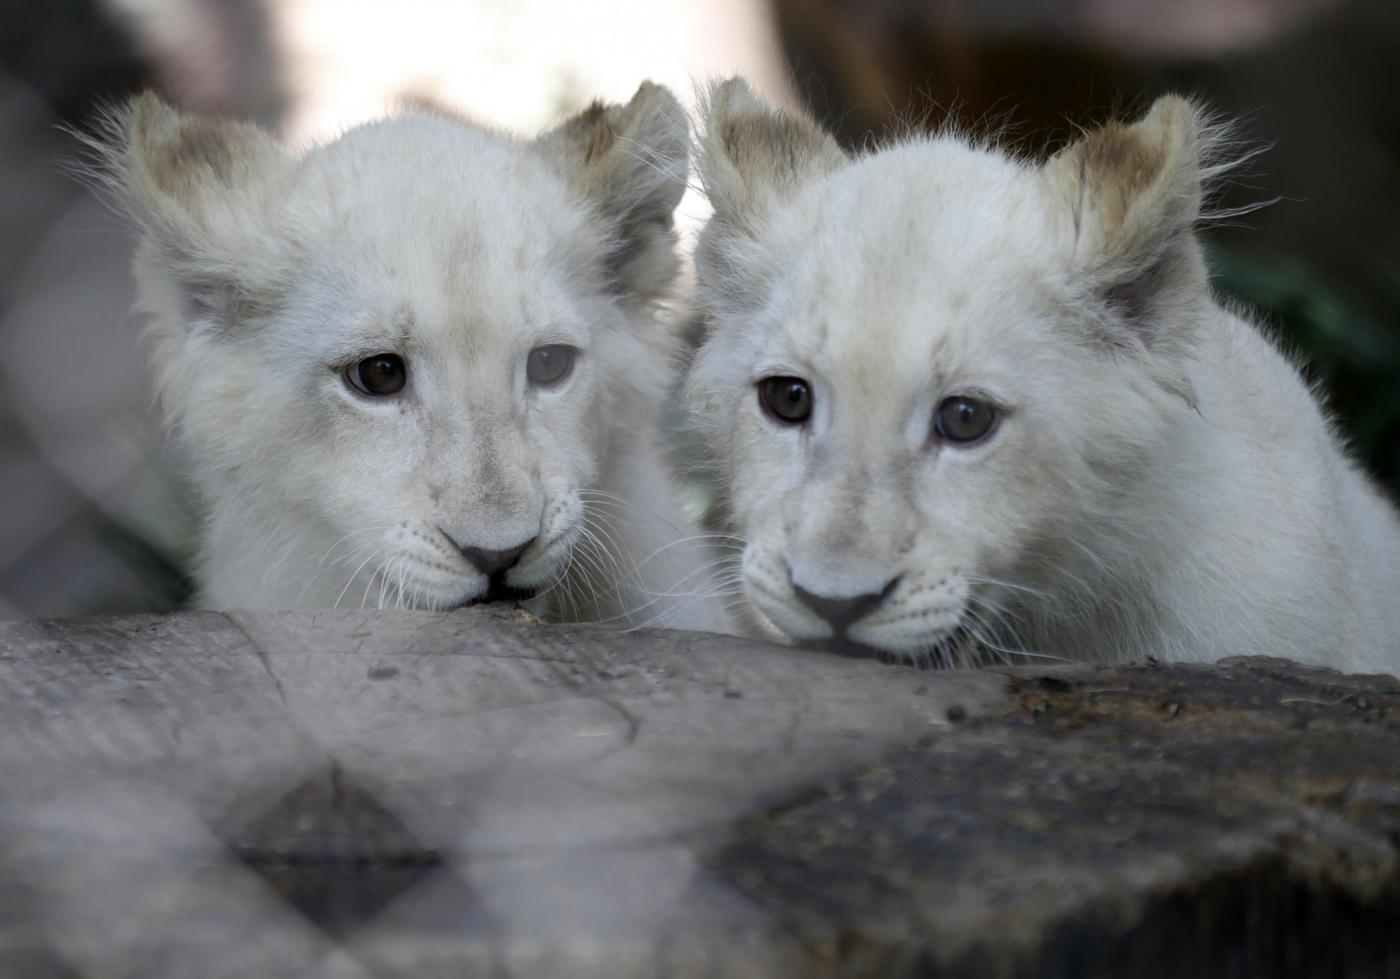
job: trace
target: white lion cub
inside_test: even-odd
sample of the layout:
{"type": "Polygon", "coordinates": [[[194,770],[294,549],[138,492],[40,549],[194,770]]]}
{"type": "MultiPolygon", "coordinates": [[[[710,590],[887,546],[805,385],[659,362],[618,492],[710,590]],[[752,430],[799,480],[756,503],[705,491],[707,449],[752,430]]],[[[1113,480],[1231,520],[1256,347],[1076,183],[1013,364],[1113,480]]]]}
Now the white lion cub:
{"type": "Polygon", "coordinates": [[[1189,101],[1165,96],[1134,125],[1106,125],[1037,165],[952,136],[916,137],[852,158],[809,120],[773,111],[734,79],[711,92],[699,168],[715,213],[701,238],[697,270],[708,335],[688,378],[688,399],[726,486],[734,528],[745,538],[742,585],[763,624],[793,640],[833,640],[840,649],[944,664],[1024,653],[1103,662],[1148,657],[1199,662],[1239,654],[1271,654],[1361,671],[1400,667],[1400,521],[1349,458],[1297,370],[1247,320],[1214,301],[1193,229],[1223,138],[1189,101]]]}
{"type": "Polygon", "coordinates": [[[109,177],[145,231],[135,266],[141,307],[150,316],[158,390],[205,509],[198,575],[200,604],[216,607],[277,608],[372,604],[444,609],[494,595],[536,593],[536,610],[553,617],[719,629],[725,617],[699,595],[702,555],[688,536],[655,429],[668,390],[673,343],[654,308],[677,272],[672,212],[686,185],[689,128],[669,91],[647,83],[625,107],[596,105],[533,142],[509,138],[443,113],[413,112],[362,126],[304,154],[293,155],[251,124],[180,113],[147,94],[116,115],[104,154],[109,177]]]}

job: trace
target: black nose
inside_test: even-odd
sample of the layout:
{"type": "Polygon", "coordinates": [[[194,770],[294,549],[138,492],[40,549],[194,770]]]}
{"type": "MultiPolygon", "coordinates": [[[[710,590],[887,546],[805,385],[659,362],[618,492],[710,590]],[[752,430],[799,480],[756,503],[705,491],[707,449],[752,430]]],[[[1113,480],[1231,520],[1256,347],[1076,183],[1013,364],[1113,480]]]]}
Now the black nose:
{"type": "Polygon", "coordinates": [[[793,588],[798,598],[819,616],[830,624],[839,636],[848,627],[867,615],[882,603],[894,588],[898,579],[890,581],[880,592],[841,598],[821,596],[808,591],[794,583],[793,588]]]}
{"type": "Polygon", "coordinates": [[[464,545],[449,536],[449,540],[476,569],[489,578],[497,576],[515,566],[523,553],[533,542],[534,538],[530,539],[515,547],[502,550],[494,550],[464,545]]]}

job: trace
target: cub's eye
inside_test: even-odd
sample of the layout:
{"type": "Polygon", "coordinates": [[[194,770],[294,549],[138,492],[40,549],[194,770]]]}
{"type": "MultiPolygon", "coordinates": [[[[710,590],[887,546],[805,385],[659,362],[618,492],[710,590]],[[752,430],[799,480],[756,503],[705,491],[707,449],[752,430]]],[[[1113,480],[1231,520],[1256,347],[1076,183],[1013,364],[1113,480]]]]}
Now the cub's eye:
{"type": "Polygon", "coordinates": [[[764,379],[758,383],[759,400],[762,407],[771,417],[785,424],[800,425],[810,417],[812,406],[812,397],[808,383],[799,377],[778,376],[764,379]]]}
{"type": "Polygon", "coordinates": [[[555,344],[538,347],[530,352],[527,359],[527,379],[530,384],[541,387],[549,387],[561,384],[572,372],[578,351],[571,346],[555,344]]]}
{"type": "Polygon", "coordinates": [[[951,444],[967,446],[980,441],[988,436],[995,427],[998,420],[998,412],[994,405],[986,401],[966,396],[954,396],[945,399],[938,405],[934,418],[934,430],[939,437],[951,444]]]}
{"type": "Polygon", "coordinates": [[[390,353],[382,353],[366,358],[350,366],[344,373],[345,380],[356,392],[373,397],[384,397],[396,394],[403,390],[407,377],[406,364],[400,356],[390,353]]]}

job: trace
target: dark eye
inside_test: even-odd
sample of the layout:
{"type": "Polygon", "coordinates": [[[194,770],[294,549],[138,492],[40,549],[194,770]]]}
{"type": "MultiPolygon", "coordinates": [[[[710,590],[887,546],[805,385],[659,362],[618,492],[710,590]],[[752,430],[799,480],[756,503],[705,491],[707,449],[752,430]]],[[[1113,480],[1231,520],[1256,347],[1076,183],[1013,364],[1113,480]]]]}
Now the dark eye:
{"type": "Polygon", "coordinates": [[[527,359],[527,378],[530,384],[542,387],[547,387],[559,384],[571,374],[576,360],[577,350],[571,346],[555,344],[538,347],[530,352],[527,359]]]}
{"type": "Polygon", "coordinates": [[[944,399],[939,405],[934,416],[934,430],[939,437],[951,444],[970,445],[987,437],[995,427],[998,417],[996,407],[987,401],[965,396],[955,396],[944,399]]]}
{"type": "Polygon", "coordinates": [[[804,423],[810,416],[812,408],[812,396],[807,382],[800,378],[784,376],[766,378],[758,383],[759,401],[769,415],[782,423],[796,425],[804,423]]]}
{"type": "Polygon", "coordinates": [[[402,391],[406,383],[406,366],[402,358],[396,354],[384,353],[365,358],[346,369],[344,376],[347,383],[355,390],[362,394],[373,397],[386,397],[402,391]]]}

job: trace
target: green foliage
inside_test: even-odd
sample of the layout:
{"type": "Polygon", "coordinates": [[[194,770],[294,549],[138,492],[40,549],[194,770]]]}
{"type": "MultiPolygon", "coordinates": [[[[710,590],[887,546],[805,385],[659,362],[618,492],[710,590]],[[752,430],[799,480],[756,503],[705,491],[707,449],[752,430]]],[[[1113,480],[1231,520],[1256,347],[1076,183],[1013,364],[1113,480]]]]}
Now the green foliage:
{"type": "MultiPolygon", "coordinates": [[[[193,543],[178,552],[173,552],[161,543],[137,529],[111,519],[103,519],[95,530],[98,542],[132,568],[151,590],[152,602],[144,611],[173,611],[187,606],[194,594],[193,565],[193,543]]],[[[122,607],[94,610],[103,613],[117,613],[130,611],[122,607]]]]}

